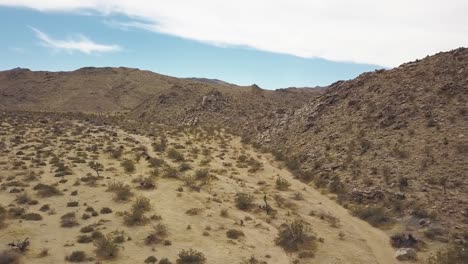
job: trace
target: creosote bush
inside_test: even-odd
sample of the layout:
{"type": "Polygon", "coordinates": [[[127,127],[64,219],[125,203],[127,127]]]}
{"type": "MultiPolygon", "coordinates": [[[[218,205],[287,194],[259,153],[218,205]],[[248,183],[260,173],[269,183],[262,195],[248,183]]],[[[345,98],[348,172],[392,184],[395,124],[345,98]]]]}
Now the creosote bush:
{"type": "Polygon", "coordinates": [[[276,181],[276,188],[279,190],[287,190],[290,186],[291,185],[286,179],[279,177],[278,177],[276,181]]]}
{"type": "Polygon", "coordinates": [[[276,244],[282,247],[287,251],[297,251],[301,249],[308,250],[314,250],[316,246],[315,241],[316,241],[316,237],[312,232],[311,228],[308,224],[301,220],[296,220],[289,224],[283,224],[280,228],[277,238],[275,240],[276,244]]]}
{"type": "Polygon", "coordinates": [[[251,194],[241,193],[237,193],[235,198],[235,202],[238,209],[243,210],[249,210],[253,205],[254,198],[251,194]]]}
{"type": "Polygon", "coordinates": [[[123,167],[125,172],[128,173],[133,173],[135,170],[135,165],[133,161],[128,159],[125,160],[121,162],[121,166],[123,167]]]}
{"type": "Polygon", "coordinates": [[[97,256],[106,259],[111,259],[117,257],[118,254],[120,249],[120,245],[115,241],[113,236],[109,234],[106,236],[102,236],[94,240],[94,245],[96,248],[96,252],[97,256]]]}
{"type": "Polygon", "coordinates": [[[167,156],[171,159],[178,162],[179,161],[184,161],[184,157],[182,153],[173,148],[172,148],[167,151],[167,156]]]}
{"type": "Polygon", "coordinates": [[[87,261],[86,253],[83,251],[74,251],[69,255],[65,257],[66,261],[71,262],[83,262],[87,261]]]}
{"type": "Polygon", "coordinates": [[[165,239],[168,237],[169,233],[167,226],[161,223],[160,223],[155,226],[153,226],[153,229],[150,234],[146,237],[145,242],[147,244],[156,244],[161,243],[165,239]]]}
{"type": "Polygon", "coordinates": [[[373,206],[357,206],[353,208],[352,209],[352,213],[355,215],[371,224],[373,226],[377,227],[392,223],[392,219],[388,212],[383,207],[376,205],[373,206]]]}
{"type": "Polygon", "coordinates": [[[237,238],[241,237],[245,236],[243,232],[235,229],[231,229],[226,232],[227,237],[231,239],[239,239],[237,238]]]}
{"type": "Polygon", "coordinates": [[[183,250],[178,254],[178,258],[176,261],[177,264],[202,264],[206,263],[206,259],[203,253],[200,252],[192,249],[187,250],[183,250]]]}

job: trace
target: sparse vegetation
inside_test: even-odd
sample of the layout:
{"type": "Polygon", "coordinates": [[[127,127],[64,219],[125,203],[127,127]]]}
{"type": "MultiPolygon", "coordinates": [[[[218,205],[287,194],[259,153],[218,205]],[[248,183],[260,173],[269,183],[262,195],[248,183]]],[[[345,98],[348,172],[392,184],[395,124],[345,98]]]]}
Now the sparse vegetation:
{"type": "Polygon", "coordinates": [[[313,250],[316,247],[315,242],[316,238],[311,229],[304,221],[300,220],[296,220],[291,223],[282,225],[275,241],[277,245],[281,246],[283,248],[287,251],[297,251],[301,249],[313,250]]]}
{"type": "Polygon", "coordinates": [[[249,210],[253,205],[254,198],[252,195],[244,193],[237,193],[235,199],[235,203],[238,209],[245,210],[249,210]]]}
{"type": "Polygon", "coordinates": [[[190,250],[183,250],[178,254],[178,258],[176,261],[177,264],[202,264],[206,263],[206,259],[203,253],[200,252],[192,249],[188,249],[190,250]]]}
{"type": "Polygon", "coordinates": [[[373,206],[357,206],[352,209],[353,214],[375,226],[381,226],[389,224],[392,222],[392,219],[388,212],[387,212],[385,208],[375,205],[373,206]]]}
{"type": "Polygon", "coordinates": [[[108,236],[103,236],[99,237],[95,240],[94,241],[94,245],[96,248],[96,252],[97,256],[106,259],[112,259],[117,257],[119,252],[120,248],[119,244],[115,242],[114,237],[111,235],[106,235],[108,236]]]}

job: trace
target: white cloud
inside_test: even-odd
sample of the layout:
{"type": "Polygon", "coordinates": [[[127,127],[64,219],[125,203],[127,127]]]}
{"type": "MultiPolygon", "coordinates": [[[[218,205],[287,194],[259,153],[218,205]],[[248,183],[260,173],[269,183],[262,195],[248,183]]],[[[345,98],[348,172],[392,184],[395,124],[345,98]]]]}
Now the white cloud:
{"type": "Polygon", "coordinates": [[[0,5],[28,7],[43,11],[98,12],[103,15],[122,14],[134,20],[120,25],[129,28],[141,28],[214,44],[231,45],[243,45],[262,50],[291,54],[303,57],[319,57],[337,61],[348,61],[392,66],[430,54],[468,45],[468,0],[328,0],[238,0],[234,1],[204,0],[191,1],[187,0],[8,0],[0,0],[0,5]]]}
{"type": "Polygon", "coordinates": [[[86,37],[82,35],[78,35],[78,39],[60,40],[54,39],[45,33],[33,27],[30,28],[35,32],[37,37],[41,42],[45,46],[58,51],[63,51],[72,52],[76,51],[81,52],[87,54],[95,53],[112,52],[119,51],[121,48],[117,45],[110,45],[98,44],[90,40],[86,37]]]}

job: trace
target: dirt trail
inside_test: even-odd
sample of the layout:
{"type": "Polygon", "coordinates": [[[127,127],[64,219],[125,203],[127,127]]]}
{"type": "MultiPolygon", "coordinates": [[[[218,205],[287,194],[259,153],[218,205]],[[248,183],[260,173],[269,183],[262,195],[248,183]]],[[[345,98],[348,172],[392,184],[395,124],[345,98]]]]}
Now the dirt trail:
{"type": "MultiPolygon", "coordinates": [[[[311,205],[298,208],[302,216],[307,217],[311,208],[317,207],[318,210],[324,211],[336,217],[340,220],[341,226],[340,231],[356,236],[362,243],[356,246],[355,250],[359,251],[359,247],[368,249],[374,259],[369,259],[369,263],[390,264],[401,263],[395,259],[395,250],[389,245],[389,237],[385,232],[374,227],[362,220],[351,215],[348,210],[344,208],[316,189],[294,178],[292,174],[285,169],[279,169],[279,175],[288,180],[291,184],[290,190],[298,190],[302,193],[304,200],[311,205]]],[[[266,171],[268,171],[268,166],[276,163],[271,156],[266,159],[265,165],[267,165],[266,171]]],[[[240,141],[236,140],[234,144],[240,148],[242,148],[240,141]]],[[[256,155],[257,153],[250,149],[249,150],[250,155],[256,155]]],[[[338,251],[344,249],[341,247],[335,249],[338,251]]],[[[343,259],[344,263],[351,263],[351,261],[347,262],[343,259]]]]}

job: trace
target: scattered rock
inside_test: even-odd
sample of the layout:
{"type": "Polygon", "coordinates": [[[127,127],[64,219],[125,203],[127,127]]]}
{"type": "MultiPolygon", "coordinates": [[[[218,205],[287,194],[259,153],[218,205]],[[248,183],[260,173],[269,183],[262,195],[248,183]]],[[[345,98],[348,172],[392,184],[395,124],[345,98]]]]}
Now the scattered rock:
{"type": "Polygon", "coordinates": [[[409,248],[401,248],[399,249],[398,249],[395,255],[395,257],[396,259],[401,261],[416,260],[417,258],[417,254],[415,249],[409,248]]]}

